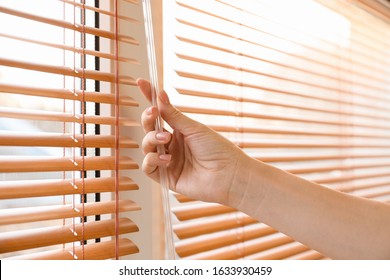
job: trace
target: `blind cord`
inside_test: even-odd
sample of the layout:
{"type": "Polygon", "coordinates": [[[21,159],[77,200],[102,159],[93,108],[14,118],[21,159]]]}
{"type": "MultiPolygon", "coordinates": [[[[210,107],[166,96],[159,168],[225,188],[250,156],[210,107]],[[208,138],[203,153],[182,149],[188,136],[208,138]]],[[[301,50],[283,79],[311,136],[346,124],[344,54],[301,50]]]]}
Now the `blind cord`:
{"type": "MultiPolygon", "coordinates": [[[[160,90],[159,85],[154,41],[151,6],[150,0],[143,0],[143,7],[145,30],[146,40],[148,59],[149,73],[151,85],[152,101],[153,106],[157,107],[157,102],[156,98],[157,90],[160,90]]],[[[171,212],[169,200],[169,183],[167,174],[167,170],[165,166],[159,166],[160,182],[162,189],[162,197],[164,217],[165,233],[165,253],[167,259],[175,259],[175,251],[173,242],[173,238],[171,216],[171,212]]],[[[163,122],[161,116],[159,115],[155,124],[155,130],[162,132],[163,130],[163,122]]],[[[165,149],[164,145],[158,145],[157,150],[158,154],[165,154],[165,149]]]]}

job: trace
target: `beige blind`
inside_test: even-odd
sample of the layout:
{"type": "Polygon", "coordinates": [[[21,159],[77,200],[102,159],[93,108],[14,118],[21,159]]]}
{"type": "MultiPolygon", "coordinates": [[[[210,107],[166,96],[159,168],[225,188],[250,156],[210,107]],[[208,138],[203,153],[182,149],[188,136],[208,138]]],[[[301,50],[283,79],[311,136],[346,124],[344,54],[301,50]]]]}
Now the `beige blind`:
{"type": "MultiPolygon", "coordinates": [[[[291,1],[235,0],[201,1],[178,0],[165,5],[166,14],[171,13],[173,20],[165,20],[165,86],[176,106],[190,116],[206,124],[225,136],[253,157],[337,190],[386,202],[390,200],[390,21],[374,16],[352,1],[313,1],[309,0],[291,1]]],[[[193,259],[320,259],[325,257],[285,235],[233,209],[216,204],[197,202],[178,195],[177,204],[173,210],[177,220],[174,230],[177,236],[176,249],[180,258],[193,259]]]]}
{"type": "Polygon", "coordinates": [[[129,110],[138,105],[130,95],[135,91],[135,80],[126,73],[119,72],[119,64],[131,70],[137,63],[135,58],[124,55],[123,49],[135,47],[139,44],[132,34],[122,34],[121,25],[135,25],[136,21],[117,10],[118,3],[135,7],[138,1],[91,1],[53,0],[27,1],[3,1],[0,6],[2,26],[0,32],[0,200],[0,257],[22,259],[100,259],[117,258],[138,252],[138,248],[131,240],[131,233],[138,231],[137,225],[129,218],[127,213],[141,209],[135,202],[121,198],[121,192],[136,191],[138,187],[129,175],[131,170],[138,169],[136,162],[125,154],[127,150],[138,148],[138,144],[130,137],[120,132],[123,128],[129,133],[139,122],[120,117],[120,107],[129,110]]]}

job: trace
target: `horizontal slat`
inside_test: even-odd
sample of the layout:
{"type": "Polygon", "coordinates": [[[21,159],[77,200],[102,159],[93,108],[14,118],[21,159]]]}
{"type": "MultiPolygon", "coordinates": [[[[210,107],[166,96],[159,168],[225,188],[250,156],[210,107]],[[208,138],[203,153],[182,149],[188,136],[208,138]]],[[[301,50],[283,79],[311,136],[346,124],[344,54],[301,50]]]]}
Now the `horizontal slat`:
{"type": "Polygon", "coordinates": [[[137,0],[123,0],[123,1],[133,4],[137,4],[140,2],[137,0]]]}
{"type": "Polygon", "coordinates": [[[107,15],[113,17],[119,18],[119,19],[134,23],[138,23],[139,21],[136,19],[126,16],[120,14],[116,14],[113,12],[105,10],[91,6],[75,2],[68,0],[58,0],[60,1],[73,6],[83,9],[93,11],[97,13],[107,15]]]}
{"type": "MultiPolygon", "coordinates": [[[[115,220],[104,220],[106,221],[89,222],[82,224],[77,224],[74,226],[61,226],[57,227],[41,228],[33,230],[14,231],[10,232],[0,233],[0,242],[2,245],[0,248],[0,253],[14,252],[16,251],[42,247],[79,241],[104,237],[109,236],[115,236],[115,220]]],[[[138,227],[133,222],[126,218],[121,218],[119,221],[119,234],[123,234],[138,231],[138,227]]]]}
{"type": "Polygon", "coordinates": [[[341,155],[339,154],[317,154],[311,153],[308,155],[300,154],[290,155],[286,154],[262,155],[251,155],[257,159],[266,162],[287,162],[310,161],[314,161],[321,160],[319,161],[329,160],[352,159],[373,159],[390,158],[390,154],[377,154],[373,153],[369,154],[356,154],[346,153],[341,155]]]}
{"type": "Polygon", "coordinates": [[[251,224],[258,222],[255,219],[244,214],[239,212],[233,214],[219,215],[215,217],[208,217],[207,220],[195,220],[187,222],[178,223],[173,226],[173,230],[179,239],[184,239],[193,237],[198,236],[204,234],[236,228],[239,228],[251,224]]]}
{"type": "MultiPolygon", "coordinates": [[[[7,199],[24,198],[35,197],[56,196],[78,194],[109,192],[115,192],[115,177],[103,177],[101,178],[91,178],[68,180],[40,180],[18,181],[4,181],[0,182],[0,199],[7,199]]],[[[123,191],[138,190],[138,185],[133,180],[127,177],[118,177],[118,187],[119,191],[123,191]]]]}
{"type": "MultiPolygon", "coordinates": [[[[8,157],[2,156],[0,159],[0,172],[39,172],[62,171],[75,171],[98,170],[115,170],[115,156],[85,157],[66,158],[64,157],[42,157],[38,156],[34,157],[25,157],[21,156],[15,157],[8,157]]],[[[137,169],[138,165],[131,158],[123,156],[119,158],[119,162],[118,169],[137,169]]]]}
{"type": "Polygon", "coordinates": [[[1,37],[28,43],[54,48],[69,51],[75,53],[94,56],[107,59],[120,61],[129,63],[138,64],[140,63],[136,59],[122,56],[117,56],[111,53],[106,53],[99,51],[91,50],[89,49],[76,47],[62,44],[58,44],[27,38],[15,36],[8,34],[0,33],[0,37],[1,37]]]}
{"type": "Polygon", "coordinates": [[[213,109],[194,107],[184,106],[178,105],[177,108],[182,111],[186,113],[199,114],[214,115],[223,116],[238,116],[242,117],[269,120],[287,121],[300,123],[317,124],[332,125],[346,127],[350,127],[348,126],[367,128],[379,129],[388,130],[390,127],[389,125],[385,125],[370,123],[344,122],[340,120],[331,120],[324,118],[313,118],[273,114],[260,113],[250,112],[240,112],[218,109],[213,109]]]}
{"type": "Polygon", "coordinates": [[[284,259],[289,257],[306,251],[310,249],[306,246],[300,243],[294,241],[290,243],[273,248],[248,256],[245,257],[245,259],[254,260],[277,260],[284,259]]]}
{"type": "Polygon", "coordinates": [[[203,252],[212,250],[218,248],[224,247],[229,245],[236,244],[247,241],[253,239],[259,238],[276,232],[276,230],[265,225],[257,223],[258,224],[249,225],[247,226],[211,234],[197,238],[186,239],[178,242],[177,241],[175,246],[177,254],[181,257],[185,257],[203,252]]]}
{"type": "Polygon", "coordinates": [[[225,260],[238,259],[255,253],[288,243],[292,241],[292,238],[280,233],[277,233],[269,235],[263,237],[248,241],[244,242],[240,244],[231,245],[210,251],[197,254],[184,258],[185,259],[213,260],[225,260]]]}
{"type": "MultiPolygon", "coordinates": [[[[106,135],[69,135],[47,134],[27,134],[0,131],[0,146],[18,146],[51,147],[83,147],[88,148],[92,147],[103,148],[116,148],[116,136],[106,135]]],[[[138,144],[132,139],[125,137],[119,137],[119,141],[118,144],[120,148],[139,148],[138,144]]]]}
{"type": "Polygon", "coordinates": [[[182,194],[177,193],[173,193],[174,196],[177,201],[181,203],[192,202],[197,201],[193,199],[186,196],[182,194]]]}
{"type": "Polygon", "coordinates": [[[135,79],[129,76],[119,75],[117,80],[115,73],[104,72],[95,70],[91,70],[82,68],[72,68],[64,66],[40,64],[30,62],[20,61],[0,57],[0,65],[22,69],[43,72],[48,73],[68,76],[95,80],[109,82],[113,83],[117,82],[121,84],[128,85],[136,85],[135,79]]]}
{"type": "Polygon", "coordinates": [[[277,139],[273,140],[252,140],[244,142],[236,141],[237,145],[242,148],[371,148],[375,149],[382,148],[386,149],[390,148],[390,144],[378,144],[372,143],[373,144],[366,143],[368,144],[360,143],[335,143],[336,141],[332,142],[320,141],[314,142],[316,141],[294,140],[295,139],[287,140],[282,140],[277,139]]]}
{"type": "Polygon", "coordinates": [[[390,134],[384,133],[377,134],[373,133],[359,133],[351,132],[340,130],[337,131],[328,129],[328,130],[323,129],[323,130],[309,128],[305,129],[293,129],[282,126],[280,126],[277,128],[261,125],[255,127],[241,126],[217,125],[210,124],[209,127],[219,132],[242,133],[254,133],[284,135],[296,135],[319,136],[324,136],[337,137],[338,139],[345,138],[361,138],[384,139],[390,139],[390,134]]]}
{"type": "MultiPolygon", "coordinates": [[[[87,123],[107,125],[116,125],[117,121],[115,117],[108,116],[90,115],[74,114],[49,111],[31,110],[10,108],[4,107],[0,107],[0,117],[7,118],[25,119],[34,120],[48,121],[67,122],[79,123],[80,124],[87,123]]],[[[133,120],[126,118],[119,117],[118,120],[119,125],[126,126],[139,126],[139,123],[133,120]]]]}
{"type": "Polygon", "coordinates": [[[359,184],[360,183],[355,183],[351,185],[343,185],[340,189],[340,191],[347,192],[352,192],[357,190],[372,189],[379,187],[388,186],[390,190],[390,178],[384,178],[384,180],[381,180],[378,182],[359,184]]]}
{"type": "Polygon", "coordinates": [[[291,173],[295,174],[316,173],[322,172],[339,171],[349,171],[347,170],[359,172],[359,169],[369,169],[373,168],[390,167],[390,163],[388,162],[386,163],[381,163],[359,164],[349,164],[343,165],[321,166],[312,166],[292,168],[289,168],[283,169],[291,173]]]}
{"type": "Polygon", "coordinates": [[[390,171],[388,172],[378,172],[367,174],[349,175],[345,175],[333,177],[328,176],[325,178],[312,179],[316,182],[319,184],[323,184],[338,183],[349,181],[364,179],[375,178],[385,177],[390,176],[390,171]]]}
{"type": "Polygon", "coordinates": [[[111,201],[107,202],[86,203],[73,205],[64,205],[48,206],[32,207],[18,208],[4,209],[0,210],[0,225],[6,225],[22,223],[35,222],[49,220],[62,219],[78,217],[108,214],[114,214],[117,210],[120,212],[136,211],[141,209],[137,204],[132,201],[118,201],[118,208],[116,208],[116,201],[111,201]]]}
{"type": "Polygon", "coordinates": [[[382,197],[388,195],[390,195],[390,183],[389,185],[385,185],[381,187],[365,188],[367,189],[355,190],[351,192],[351,193],[355,195],[367,198],[374,199],[378,197],[382,197]]]}
{"type": "Polygon", "coordinates": [[[113,40],[116,39],[122,42],[131,44],[138,45],[138,42],[133,38],[129,36],[121,34],[117,34],[117,35],[113,32],[100,29],[92,27],[80,25],[81,24],[74,24],[66,21],[49,18],[28,13],[0,6],[0,13],[7,14],[26,19],[63,28],[75,31],[84,33],[106,38],[113,40]]]}
{"type": "MultiPolygon", "coordinates": [[[[112,241],[108,241],[84,245],[85,246],[69,247],[63,249],[38,253],[30,254],[24,254],[20,256],[7,258],[5,259],[10,260],[82,260],[80,259],[89,260],[102,260],[114,258],[116,257],[116,241],[114,240],[112,241]]],[[[138,253],[139,251],[138,247],[131,241],[127,239],[119,239],[118,244],[119,242],[118,255],[120,256],[124,256],[138,253]]]]}
{"type": "Polygon", "coordinates": [[[316,251],[312,250],[308,250],[308,251],[303,252],[292,256],[285,259],[288,260],[319,260],[325,258],[322,254],[316,251]]]}
{"type": "Polygon", "coordinates": [[[235,209],[225,206],[219,204],[207,203],[209,204],[202,203],[198,203],[198,204],[182,206],[175,207],[171,210],[180,221],[181,221],[199,218],[204,217],[212,216],[236,211],[235,209]]]}
{"type": "MultiPolygon", "coordinates": [[[[100,103],[115,104],[116,102],[114,93],[88,92],[84,92],[80,90],[72,91],[74,90],[68,89],[42,88],[25,86],[9,84],[0,83],[0,92],[6,93],[10,93],[26,95],[44,97],[64,99],[69,100],[73,100],[83,102],[91,102],[100,103]]],[[[119,105],[124,106],[138,106],[138,104],[132,97],[120,95],[119,100],[119,105]]]]}

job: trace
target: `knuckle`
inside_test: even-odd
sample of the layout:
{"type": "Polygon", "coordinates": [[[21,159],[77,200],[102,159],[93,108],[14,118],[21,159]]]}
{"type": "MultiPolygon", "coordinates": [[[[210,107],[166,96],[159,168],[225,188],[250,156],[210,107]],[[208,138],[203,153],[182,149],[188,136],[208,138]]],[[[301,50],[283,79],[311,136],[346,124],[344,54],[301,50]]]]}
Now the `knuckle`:
{"type": "Polygon", "coordinates": [[[149,175],[155,172],[158,167],[155,163],[154,165],[153,154],[147,154],[144,159],[143,163],[142,164],[142,170],[145,174],[149,175]]]}

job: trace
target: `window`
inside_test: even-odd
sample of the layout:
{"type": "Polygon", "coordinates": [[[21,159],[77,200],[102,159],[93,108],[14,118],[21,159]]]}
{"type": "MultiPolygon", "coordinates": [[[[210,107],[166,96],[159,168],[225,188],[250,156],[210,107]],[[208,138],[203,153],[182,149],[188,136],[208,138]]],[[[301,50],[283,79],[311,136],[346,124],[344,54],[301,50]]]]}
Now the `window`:
{"type": "MultiPolygon", "coordinates": [[[[141,1],[131,0],[100,1],[96,0],[20,0],[3,2],[0,6],[2,22],[0,37],[0,258],[33,259],[158,259],[164,256],[161,198],[158,187],[137,168],[144,158],[138,147],[144,137],[138,121],[147,104],[135,86],[135,77],[148,77],[141,1]]],[[[153,21],[160,32],[155,32],[159,53],[164,86],[176,106],[190,116],[208,125],[235,143],[251,156],[337,190],[382,201],[390,202],[389,90],[390,86],[390,22],[387,10],[377,5],[367,8],[366,1],[278,0],[211,0],[199,1],[180,0],[176,1],[152,1],[157,16],[153,21]],[[163,28],[159,22],[163,14],[163,28]]],[[[188,259],[322,259],[326,257],[274,229],[235,210],[221,205],[194,201],[179,194],[172,194],[172,208],[177,258],[188,259]]]]}
{"type": "Polygon", "coordinates": [[[0,170],[2,179],[0,186],[1,207],[0,258],[55,259],[97,259],[116,258],[137,253],[139,249],[132,240],[132,234],[140,229],[129,216],[130,212],[140,210],[140,206],[134,201],[125,197],[123,193],[139,190],[132,175],[131,170],[138,169],[138,164],[130,155],[132,149],[138,150],[138,144],[131,134],[139,126],[138,119],[125,118],[121,110],[134,111],[138,103],[131,95],[138,92],[131,74],[137,72],[139,61],[130,52],[140,44],[132,36],[137,22],[128,11],[132,9],[139,11],[136,1],[60,1],[42,0],[38,1],[10,1],[1,4],[0,11],[3,24],[0,36],[1,56],[0,60],[1,144],[0,170]],[[125,29],[124,24],[133,27],[125,29]]]}
{"type": "MultiPolygon", "coordinates": [[[[390,201],[389,94],[389,54],[390,20],[371,15],[359,5],[343,1],[272,1],[242,0],[194,1],[181,0],[165,2],[165,30],[164,85],[177,107],[192,117],[210,126],[238,145],[251,156],[334,189],[383,201],[390,201]]],[[[197,202],[179,195],[173,213],[177,219],[175,229],[178,239],[176,245],[178,256],[188,259],[320,259],[325,257],[285,235],[234,210],[220,205],[197,202]]]]}

